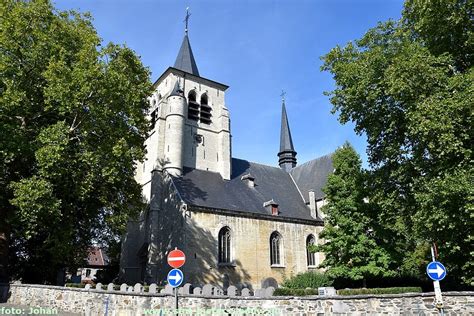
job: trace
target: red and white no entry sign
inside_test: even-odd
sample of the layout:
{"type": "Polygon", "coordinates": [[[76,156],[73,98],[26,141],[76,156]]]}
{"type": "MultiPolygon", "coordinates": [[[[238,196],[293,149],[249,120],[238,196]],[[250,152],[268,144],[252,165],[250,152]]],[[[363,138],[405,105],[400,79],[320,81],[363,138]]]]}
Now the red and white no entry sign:
{"type": "Polygon", "coordinates": [[[185,261],[185,256],[184,252],[176,248],[175,249],[171,251],[168,255],[167,260],[169,265],[174,268],[179,268],[184,265],[185,261]]]}

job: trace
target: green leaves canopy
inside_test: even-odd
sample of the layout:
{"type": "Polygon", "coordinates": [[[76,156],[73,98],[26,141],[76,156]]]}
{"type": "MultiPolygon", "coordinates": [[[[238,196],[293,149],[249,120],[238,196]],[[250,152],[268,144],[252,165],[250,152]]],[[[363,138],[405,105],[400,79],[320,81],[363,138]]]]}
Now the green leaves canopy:
{"type": "MultiPolygon", "coordinates": [[[[3,189],[0,198],[0,232],[11,238],[10,243],[13,273],[27,281],[50,282],[56,278],[56,268],[79,264],[84,258],[85,250],[92,241],[99,241],[116,236],[123,231],[128,217],[135,214],[142,206],[141,189],[134,179],[135,162],[144,159],[144,141],[149,127],[145,115],[148,109],[147,97],[152,93],[149,74],[133,51],[126,47],[112,44],[103,47],[89,16],[73,12],[57,12],[48,1],[7,1],[2,3],[0,71],[2,78],[0,85],[0,184],[3,189]]],[[[5,249],[0,242],[0,257],[5,257],[5,249]]],[[[0,275],[5,273],[4,262],[0,267],[0,275]]]]}
{"type": "Polygon", "coordinates": [[[324,190],[328,203],[322,208],[325,215],[325,226],[320,236],[325,240],[323,244],[315,247],[314,251],[321,251],[325,253],[325,259],[320,266],[328,269],[327,273],[334,278],[348,278],[354,280],[362,280],[372,277],[392,276],[394,273],[390,265],[390,256],[379,243],[374,234],[374,225],[378,225],[373,220],[373,207],[365,198],[366,194],[365,175],[362,169],[360,158],[350,144],[346,143],[343,147],[338,149],[332,156],[335,172],[329,176],[324,190]]]}
{"type": "MultiPolygon", "coordinates": [[[[425,260],[430,260],[426,245],[436,241],[440,254],[440,260],[447,265],[449,278],[460,280],[467,284],[473,283],[473,188],[472,125],[474,81],[473,58],[473,2],[456,0],[440,1],[410,0],[405,3],[404,15],[399,22],[389,21],[369,30],[363,38],[343,47],[337,47],[325,56],[323,69],[332,73],[337,86],[330,94],[334,113],[338,113],[341,122],[354,121],[356,132],[367,135],[368,145],[368,156],[371,167],[368,196],[370,201],[381,208],[375,219],[381,228],[377,234],[391,246],[392,259],[399,263],[404,273],[414,273],[413,264],[423,251],[425,260]]],[[[418,260],[420,266],[425,261],[418,260]]]]}

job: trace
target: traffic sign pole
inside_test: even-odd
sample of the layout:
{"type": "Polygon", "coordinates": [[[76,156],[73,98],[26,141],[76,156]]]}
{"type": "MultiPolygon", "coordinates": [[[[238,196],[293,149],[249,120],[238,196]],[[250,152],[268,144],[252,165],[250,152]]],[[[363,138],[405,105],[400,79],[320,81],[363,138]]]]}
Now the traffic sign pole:
{"type": "Polygon", "coordinates": [[[178,288],[174,288],[175,300],[175,308],[178,315],[178,288]]]}
{"type": "Polygon", "coordinates": [[[170,266],[175,268],[169,272],[167,278],[169,286],[170,284],[174,289],[174,293],[175,305],[176,315],[178,315],[178,291],[177,287],[179,287],[183,281],[184,277],[182,271],[178,269],[185,264],[186,258],[185,253],[176,248],[170,252],[167,257],[167,261],[170,266]]]}
{"type": "MultiPolygon", "coordinates": [[[[435,296],[435,305],[437,308],[442,310],[443,305],[442,294],[439,280],[433,280],[435,296]]],[[[435,254],[433,246],[431,248],[432,262],[436,262],[435,254]]]]}

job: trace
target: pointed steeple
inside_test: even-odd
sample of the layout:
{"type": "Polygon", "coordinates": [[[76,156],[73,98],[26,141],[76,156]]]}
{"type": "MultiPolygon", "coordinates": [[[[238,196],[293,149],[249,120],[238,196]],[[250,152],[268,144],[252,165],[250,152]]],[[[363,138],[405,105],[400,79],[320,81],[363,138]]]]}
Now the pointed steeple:
{"type": "Polygon", "coordinates": [[[279,164],[281,168],[288,172],[297,165],[296,154],[297,154],[294,148],[290,130],[288,120],[285,104],[284,93],[282,93],[282,113],[281,124],[280,147],[280,151],[278,154],[279,160],[279,164]]]}
{"type": "Polygon", "coordinates": [[[186,9],[185,28],[185,35],[177,57],[174,66],[176,68],[199,77],[199,72],[195,61],[189,40],[188,35],[188,24],[190,15],[189,8],[186,9]]]}

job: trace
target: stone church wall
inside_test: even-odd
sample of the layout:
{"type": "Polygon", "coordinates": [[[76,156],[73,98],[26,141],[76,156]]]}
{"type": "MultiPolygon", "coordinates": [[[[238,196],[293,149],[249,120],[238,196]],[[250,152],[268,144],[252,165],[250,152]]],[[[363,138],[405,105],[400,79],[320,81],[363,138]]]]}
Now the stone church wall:
{"type": "MultiPolygon", "coordinates": [[[[440,311],[434,307],[434,293],[408,293],[392,295],[338,296],[325,297],[321,296],[301,297],[272,297],[268,298],[248,297],[243,297],[183,295],[179,296],[179,307],[183,315],[242,315],[245,311],[250,314],[282,315],[307,316],[330,315],[439,315],[440,311]]],[[[174,315],[174,298],[172,294],[160,294],[78,289],[39,285],[15,284],[5,287],[0,284],[0,294],[5,290],[10,292],[8,303],[15,305],[40,307],[44,309],[56,309],[88,316],[103,315],[120,315],[127,316],[148,314],[163,315],[174,315]]],[[[444,306],[443,311],[445,315],[474,315],[474,292],[447,292],[443,294],[444,306]]]]}
{"type": "MultiPolygon", "coordinates": [[[[186,245],[184,250],[187,256],[187,260],[183,270],[188,279],[184,281],[194,284],[202,284],[209,283],[225,287],[232,285],[239,287],[245,286],[255,289],[271,286],[275,287],[282,282],[285,277],[289,278],[293,275],[315,269],[307,267],[306,239],[311,233],[317,239],[322,227],[296,223],[217,214],[218,213],[195,211],[191,210],[187,215],[184,235],[186,245]],[[228,226],[231,231],[231,256],[234,260],[232,265],[218,265],[218,239],[219,229],[228,226]],[[270,262],[270,236],[275,230],[281,234],[283,242],[281,249],[282,263],[280,267],[271,267],[270,262]]],[[[316,254],[316,267],[323,259],[322,254],[316,254]]]]}

